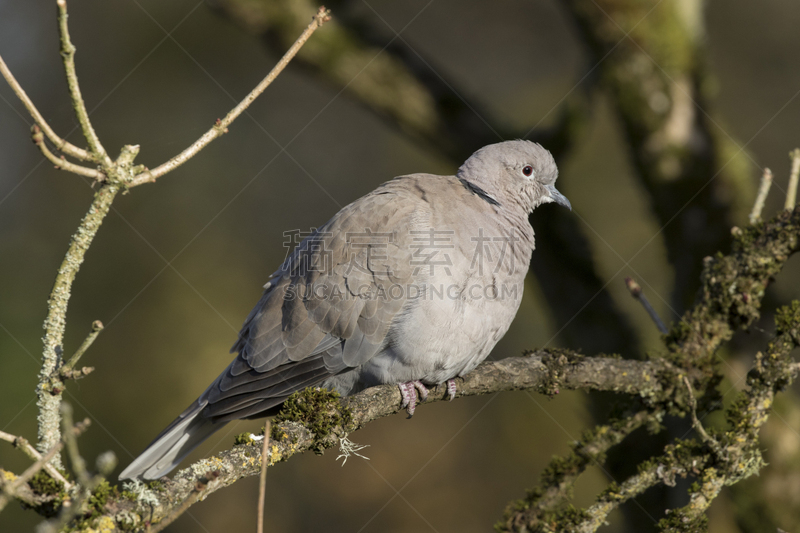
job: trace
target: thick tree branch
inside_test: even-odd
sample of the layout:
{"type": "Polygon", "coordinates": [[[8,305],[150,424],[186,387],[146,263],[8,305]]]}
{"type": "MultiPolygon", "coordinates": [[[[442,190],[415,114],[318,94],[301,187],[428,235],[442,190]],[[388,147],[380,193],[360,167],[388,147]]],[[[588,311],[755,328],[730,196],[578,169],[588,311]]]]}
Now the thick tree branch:
{"type": "MultiPolygon", "coordinates": [[[[579,389],[614,391],[637,395],[649,402],[661,401],[672,389],[672,368],[662,362],[646,362],[604,357],[583,357],[573,352],[558,350],[542,350],[523,357],[485,363],[459,381],[457,397],[469,396],[516,390],[528,390],[549,394],[561,389],[579,389]]],[[[197,463],[177,473],[172,480],[163,478],[160,492],[150,491],[141,500],[119,499],[108,506],[107,511],[121,528],[132,521],[139,525],[148,520],[154,525],[180,508],[184,509],[190,504],[244,477],[259,475],[262,443],[254,443],[238,446],[197,463]],[[211,471],[217,476],[198,490],[198,480],[211,471]]],[[[311,450],[319,451],[337,445],[341,438],[374,420],[400,412],[401,397],[397,386],[386,385],[369,389],[340,401],[331,400],[318,410],[337,423],[323,435],[312,433],[315,422],[277,421],[273,424],[269,464],[284,461],[296,454],[311,450]]],[[[442,401],[448,398],[445,384],[430,390],[428,402],[442,401]]],[[[312,388],[301,394],[317,395],[312,388]]]]}
{"type": "Polygon", "coordinates": [[[565,4],[576,23],[592,57],[599,65],[602,81],[609,91],[620,116],[635,168],[648,192],[653,210],[662,229],[669,259],[676,269],[675,308],[687,308],[694,294],[701,269],[700,259],[716,250],[724,250],[728,242],[728,231],[733,222],[746,216],[754,191],[747,155],[718,125],[707,111],[708,102],[701,89],[706,77],[706,66],[702,17],[703,1],[697,0],[656,2],[648,0],[568,0],[565,4]]]}

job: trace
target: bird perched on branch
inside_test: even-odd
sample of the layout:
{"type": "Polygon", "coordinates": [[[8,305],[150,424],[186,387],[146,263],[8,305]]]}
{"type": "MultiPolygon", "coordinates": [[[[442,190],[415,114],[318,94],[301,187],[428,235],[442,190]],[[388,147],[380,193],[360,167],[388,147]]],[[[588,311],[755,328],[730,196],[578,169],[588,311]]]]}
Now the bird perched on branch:
{"type": "Polygon", "coordinates": [[[123,471],[119,478],[156,479],[168,473],[190,452],[230,420],[274,415],[284,400],[294,392],[312,386],[326,387],[347,395],[378,384],[398,384],[407,412],[413,415],[418,397],[424,402],[428,386],[447,382],[451,400],[457,390],[454,378],[466,374],[484,360],[509,327],[519,307],[534,244],[534,234],[527,217],[540,204],[554,202],[572,209],[569,202],[554,186],[559,171],[550,153],[535,142],[516,140],[486,146],[471,155],[454,176],[415,174],[397,177],[343,208],[329,222],[309,234],[270,278],[262,296],[246,320],[232,351],[238,355],[222,374],[123,471]]]}

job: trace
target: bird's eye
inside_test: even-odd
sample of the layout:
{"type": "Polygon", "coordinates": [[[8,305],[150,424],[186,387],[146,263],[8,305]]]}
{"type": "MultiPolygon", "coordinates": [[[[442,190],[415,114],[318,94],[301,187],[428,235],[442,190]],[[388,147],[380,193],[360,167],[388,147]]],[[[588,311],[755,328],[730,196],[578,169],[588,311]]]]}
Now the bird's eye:
{"type": "Polygon", "coordinates": [[[524,175],[529,177],[530,176],[533,174],[533,167],[529,165],[526,165],[522,170],[522,171],[524,175]]]}

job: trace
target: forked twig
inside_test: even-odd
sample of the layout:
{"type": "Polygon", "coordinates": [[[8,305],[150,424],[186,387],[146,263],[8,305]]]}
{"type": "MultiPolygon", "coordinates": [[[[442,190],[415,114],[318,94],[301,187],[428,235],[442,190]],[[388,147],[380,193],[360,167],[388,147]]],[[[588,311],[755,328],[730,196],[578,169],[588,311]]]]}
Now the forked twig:
{"type": "Polygon", "coordinates": [[[36,123],[42,130],[49,140],[55,145],[56,149],[72,157],[86,161],[94,161],[93,156],[85,150],[78,147],[59,137],[45,120],[11,72],[0,56],[0,72],[6,80],[9,85],[28,111],[36,123]]]}
{"type": "Polygon", "coordinates": [[[104,174],[96,169],[89,168],[68,161],[62,157],[60,158],[53,154],[47,147],[44,141],[44,137],[40,128],[37,124],[32,127],[32,140],[46,158],[54,164],[57,169],[69,171],[69,172],[91,178],[97,181],[103,181],[106,177],[104,174]]]}

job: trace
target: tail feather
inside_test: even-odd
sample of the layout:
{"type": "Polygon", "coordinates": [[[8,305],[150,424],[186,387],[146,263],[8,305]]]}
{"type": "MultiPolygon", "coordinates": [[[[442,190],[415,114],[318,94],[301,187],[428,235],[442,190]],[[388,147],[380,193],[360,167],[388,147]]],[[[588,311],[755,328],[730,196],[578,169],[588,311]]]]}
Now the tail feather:
{"type": "Polygon", "coordinates": [[[214,433],[223,427],[225,423],[215,422],[201,415],[205,403],[195,402],[148,446],[119,476],[119,480],[140,478],[149,480],[161,478],[177,466],[188,454],[214,433]]]}

